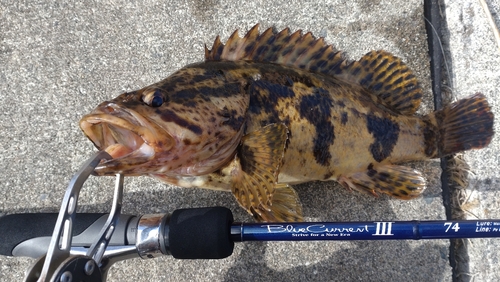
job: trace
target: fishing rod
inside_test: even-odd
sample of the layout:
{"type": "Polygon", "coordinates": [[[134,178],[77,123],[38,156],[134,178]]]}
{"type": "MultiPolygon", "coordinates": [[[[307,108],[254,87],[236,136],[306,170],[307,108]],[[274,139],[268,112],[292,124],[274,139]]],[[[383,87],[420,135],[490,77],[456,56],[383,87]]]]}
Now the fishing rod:
{"type": "Polygon", "coordinates": [[[109,214],[87,213],[76,214],[78,196],[83,184],[101,160],[111,158],[106,152],[98,152],[87,161],[71,180],[63,200],[59,213],[42,213],[12,214],[0,218],[0,255],[33,257],[38,259],[28,271],[24,281],[105,281],[107,272],[112,264],[118,261],[139,257],[144,259],[167,255],[180,259],[218,259],[227,257],[232,254],[235,242],[256,241],[307,241],[439,239],[500,237],[500,219],[480,220],[388,221],[338,222],[243,223],[234,221],[231,211],[223,207],[179,209],[166,214],[130,215],[120,214],[123,194],[123,175],[117,174],[112,207],[109,214]]]}

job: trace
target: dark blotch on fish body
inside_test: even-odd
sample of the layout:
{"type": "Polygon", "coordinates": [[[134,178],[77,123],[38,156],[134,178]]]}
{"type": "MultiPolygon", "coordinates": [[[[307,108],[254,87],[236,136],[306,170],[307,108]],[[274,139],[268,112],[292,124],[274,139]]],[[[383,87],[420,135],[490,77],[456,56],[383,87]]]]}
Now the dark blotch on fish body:
{"type": "Polygon", "coordinates": [[[296,96],[291,87],[282,85],[268,80],[258,80],[251,83],[249,87],[250,100],[249,107],[249,112],[257,114],[264,112],[268,115],[269,119],[267,121],[268,124],[272,123],[276,123],[280,122],[279,114],[280,114],[276,108],[276,104],[278,103],[279,99],[286,98],[291,98],[296,96]]]}
{"type": "Polygon", "coordinates": [[[423,130],[425,149],[425,154],[429,157],[435,157],[439,154],[438,150],[442,150],[442,144],[439,148],[435,145],[441,145],[436,143],[438,143],[437,135],[438,136],[432,126],[431,122],[426,119],[425,119],[423,120],[426,126],[423,127],[422,132],[423,130]]]}
{"type": "Polygon", "coordinates": [[[304,96],[301,101],[298,110],[301,116],[306,119],[316,127],[316,135],[314,139],[314,145],[313,154],[317,163],[324,166],[329,166],[332,157],[329,148],[333,143],[335,138],[333,125],[330,120],[332,104],[333,104],[332,99],[328,91],[322,88],[315,88],[313,95],[304,96]]]}
{"type": "Polygon", "coordinates": [[[398,139],[399,133],[399,125],[395,123],[391,120],[387,118],[380,118],[373,115],[367,115],[367,127],[368,131],[372,134],[375,140],[370,146],[370,151],[374,159],[378,162],[380,162],[389,157],[398,139]]]}
{"type": "Polygon", "coordinates": [[[348,116],[346,112],[343,112],[341,115],[341,124],[344,125],[346,124],[348,120],[348,116]]]}
{"type": "Polygon", "coordinates": [[[244,116],[240,115],[239,116],[237,111],[233,109],[226,115],[223,114],[225,113],[220,114],[228,119],[224,121],[221,124],[230,126],[233,130],[238,131],[239,131],[243,124],[245,120],[244,116]]]}

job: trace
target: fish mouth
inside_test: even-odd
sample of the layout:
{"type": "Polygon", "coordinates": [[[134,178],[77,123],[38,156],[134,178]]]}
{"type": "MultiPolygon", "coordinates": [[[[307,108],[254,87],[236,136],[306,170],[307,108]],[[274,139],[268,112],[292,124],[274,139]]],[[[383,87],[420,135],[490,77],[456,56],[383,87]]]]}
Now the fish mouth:
{"type": "Polygon", "coordinates": [[[80,127],[84,133],[94,144],[99,150],[103,150],[110,154],[112,159],[101,162],[95,171],[98,175],[108,175],[116,173],[122,173],[131,174],[135,168],[152,160],[159,149],[161,143],[163,151],[171,142],[172,138],[163,130],[160,132],[158,126],[133,110],[122,108],[112,102],[108,104],[99,108],[92,113],[84,116],[80,122],[80,127]],[[163,137],[160,139],[160,133],[163,137]]]}

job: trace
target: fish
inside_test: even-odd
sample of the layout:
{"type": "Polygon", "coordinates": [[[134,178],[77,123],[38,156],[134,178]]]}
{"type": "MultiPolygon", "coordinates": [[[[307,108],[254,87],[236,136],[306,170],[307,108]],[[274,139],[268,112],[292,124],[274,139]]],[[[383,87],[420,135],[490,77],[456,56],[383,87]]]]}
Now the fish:
{"type": "Polygon", "coordinates": [[[161,81],[102,103],[79,121],[80,128],[98,149],[108,152],[113,158],[99,164],[95,171],[96,175],[112,175],[119,173],[129,176],[148,175],[175,186],[204,188],[231,192],[241,207],[260,222],[290,222],[303,220],[302,206],[293,185],[313,181],[336,181],[346,188],[377,196],[381,193],[400,199],[408,200],[418,197],[426,189],[426,179],[422,173],[404,164],[409,162],[438,158],[467,150],[485,148],[492,140],[494,116],[484,94],[478,93],[425,115],[417,115],[423,91],[416,77],[401,59],[384,50],[370,51],[358,60],[347,59],[345,54],[309,32],[268,29],[259,34],[258,23],[242,37],[235,31],[223,45],[218,35],[210,50],[205,44],[205,60],[185,66],[161,81]]]}

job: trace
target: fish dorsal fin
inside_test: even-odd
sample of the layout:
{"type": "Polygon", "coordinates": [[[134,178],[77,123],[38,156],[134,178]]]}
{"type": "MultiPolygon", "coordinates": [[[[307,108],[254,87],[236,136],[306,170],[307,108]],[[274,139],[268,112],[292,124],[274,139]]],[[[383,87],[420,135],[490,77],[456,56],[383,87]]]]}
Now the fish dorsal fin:
{"type": "Polygon", "coordinates": [[[411,115],[415,113],[421,103],[422,95],[422,90],[419,85],[418,81],[409,68],[397,57],[383,50],[372,51],[364,55],[360,60],[353,62],[338,76],[351,82],[356,83],[367,89],[379,97],[392,109],[404,114],[411,115]]]}
{"type": "Polygon", "coordinates": [[[338,78],[348,82],[358,84],[381,98],[388,107],[403,114],[413,115],[420,104],[422,92],[417,80],[410,70],[400,59],[385,51],[373,51],[366,54],[359,61],[351,61],[346,59],[344,53],[327,44],[322,37],[317,39],[309,32],[303,35],[301,30],[291,33],[289,27],[277,33],[271,27],[259,35],[258,23],[241,39],[237,30],[230,36],[225,45],[221,42],[219,35],[215,40],[211,50],[205,46],[205,61],[249,61],[275,63],[320,73],[338,78]]]}
{"type": "Polygon", "coordinates": [[[343,54],[332,46],[325,43],[324,38],[317,39],[309,32],[303,35],[301,30],[292,33],[288,27],[280,32],[275,32],[271,27],[259,35],[257,23],[243,38],[240,38],[237,30],[230,36],[225,45],[221,43],[219,35],[215,40],[211,50],[205,46],[205,61],[212,61],[224,60],[229,61],[238,61],[242,60],[251,61],[275,63],[328,74],[336,74],[341,73],[343,69],[349,65],[350,61],[346,60],[343,54]]]}

